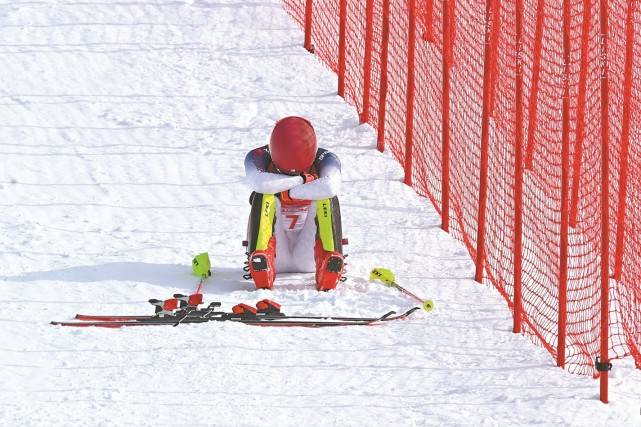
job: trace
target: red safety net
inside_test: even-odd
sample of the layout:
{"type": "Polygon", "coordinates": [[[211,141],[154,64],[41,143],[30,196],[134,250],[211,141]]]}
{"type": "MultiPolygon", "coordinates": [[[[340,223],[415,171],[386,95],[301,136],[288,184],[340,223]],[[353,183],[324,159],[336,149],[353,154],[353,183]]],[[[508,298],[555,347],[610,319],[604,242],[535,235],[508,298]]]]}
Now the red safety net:
{"type": "MultiPolygon", "coordinates": [[[[449,229],[482,267],[484,275],[515,311],[515,269],[522,265],[522,310],[514,315],[524,331],[573,373],[595,374],[594,361],[601,348],[602,256],[607,253],[609,266],[609,358],[632,355],[641,369],[641,172],[641,7],[632,0],[609,0],[607,37],[602,35],[600,0],[487,0],[379,0],[347,1],[346,14],[341,21],[339,0],[312,1],[312,39],[316,55],[333,71],[339,72],[340,24],[345,24],[345,99],[357,107],[362,120],[377,128],[385,146],[406,169],[406,180],[422,195],[428,197],[443,216],[444,198],[449,204],[449,229]],[[414,50],[414,115],[408,118],[408,62],[414,50]],[[522,130],[522,199],[517,198],[517,133],[522,130]],[[602,74],[606,63],[608,72],[608,123],[602,120],[602,74]],[[516,264],[517,208],[522,207],[522,256],[516,264]],[[410,11],[416,16],[415,45],[409,46],[410,11]],[[520,44],[517,36],[518,4],[522,4],[522,35],[520,44]],[[388,56],[384,57],[385,18],[389,19],[388,56]],[[522,71],[522,99],[516,100],[517,74],[522,71]],[[609,159],[602,158],[602,132],[606,137],[609,159]],[[444,151],[444,130],[450,129],[448,151],[444,151]],[[487,130],[486,152],[483,143],[484,122],[487,130]],[[450,169],[444,171],[443,152],[450,169]],[[522,107],[522,117],[517,117],[517,104],[522,107]],[[383,71],[387,65],[385,92],[383,71]]],[[[308,0],[283,0],[286,9],[303,28],[308,0]]]]}

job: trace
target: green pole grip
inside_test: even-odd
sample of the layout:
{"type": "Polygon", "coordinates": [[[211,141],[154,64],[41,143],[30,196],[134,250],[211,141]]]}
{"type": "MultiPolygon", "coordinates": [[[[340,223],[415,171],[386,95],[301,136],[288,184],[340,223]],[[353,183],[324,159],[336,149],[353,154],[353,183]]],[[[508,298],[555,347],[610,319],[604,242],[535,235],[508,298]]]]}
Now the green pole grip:
{"type": "Polygon", "coordinates": [[[395,277],[392,271],[388,269],[382,268],[374,268],[371,272],[370,276],[370,280],[376,280],[380,281],[384,284],[389,287],[395,287],[396,285],[395,281],[395,277]]]}
{"type": "Polygon", "coordinates": [[[207,276],[211,275],[210,268],[211,270],[211,264],[208,253],[204,252],[195,256],[192,262],[192,270],[193,274],[200,277],[207,276]]]}

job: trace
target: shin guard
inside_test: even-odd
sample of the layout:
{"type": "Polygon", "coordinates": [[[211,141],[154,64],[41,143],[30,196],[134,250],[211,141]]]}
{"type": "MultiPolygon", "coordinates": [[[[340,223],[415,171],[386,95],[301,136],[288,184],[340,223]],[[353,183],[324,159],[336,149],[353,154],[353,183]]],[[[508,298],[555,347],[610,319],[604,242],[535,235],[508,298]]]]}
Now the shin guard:
{"type": "Polygon", "coordinates": [[[275,211],[276,201],[273,194],[267,194],[253,193],[251,199],[252,207],[248,224],[247,240],[248,252],[248,271],[255,284],[256,288],[261,289],[272,289],[274,282],[276,273],[275,269],[276,241],[273,231],[275,216],[275,211]]]}

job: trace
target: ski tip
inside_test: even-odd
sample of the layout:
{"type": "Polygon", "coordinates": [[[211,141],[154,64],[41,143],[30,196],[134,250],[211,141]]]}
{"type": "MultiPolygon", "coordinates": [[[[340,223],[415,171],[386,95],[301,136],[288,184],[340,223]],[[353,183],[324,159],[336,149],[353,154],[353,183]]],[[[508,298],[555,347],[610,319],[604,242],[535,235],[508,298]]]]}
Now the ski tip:
{"type": "Polygon", "coordinates": [[[384,320],[397,313],[394,311],[389,311],[389,312],[383,315],[379,320],[384,320]]]}
{"type": "MultiPolygon", "coordinates": [[[[76,327],[84,328],[89,327],[112,328],[119,328],[127,325],[127,323],[119,322],[103,322],[105,321],[97,322],[89,322],[85,321],[81,322],[69,322],[51,321],[50,324],[52,325],[64,327],[76,327]]],[[[136,322],[132,322],[129,324],[137,324],[136,322]]]]}
{"type": "Polygon", "coordinates": [[[404,317],[406,317],[419,310],[421,310],[421,307],[413,307],[404,314],[404,317]]]}
{"type": "Polygon", "coordinates": [[[423,310],[427,312],[431,312],[434,308],[434,304],[433,300],[425,300],[422,305],[423,310]]]}

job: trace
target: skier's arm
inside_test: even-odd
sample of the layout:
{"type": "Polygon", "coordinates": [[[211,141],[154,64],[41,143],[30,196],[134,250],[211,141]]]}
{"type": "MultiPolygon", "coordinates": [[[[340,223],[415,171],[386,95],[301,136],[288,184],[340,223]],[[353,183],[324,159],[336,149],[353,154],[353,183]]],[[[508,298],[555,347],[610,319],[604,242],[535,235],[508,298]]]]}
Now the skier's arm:
{"type": "Polygon", "coordinates": [[[293,199],[312,200],[319,200],[334,197],[339,193],[341,184],[341,167],[340,162],[337,156],[329,151],[326,151],[319,156],[318,164],[319,178],[308,183],[291,189],[289,194],[293,199]]]}
{"type": "Polygon", "coordinates": [[[289,190],[304,183],[302,176],[290,176],[285,174],[271,173],[266,171],[269,163],[269,155],[263,147],[253,150],[248,153],[245,159],[245,169],[247,182],[252,190],[258,193],[269,194],[274,194],[289,190]]]}

